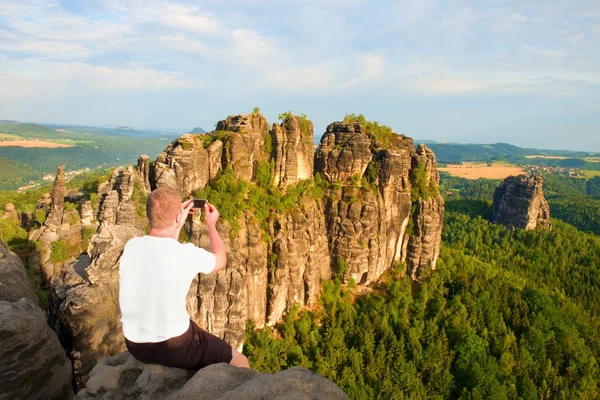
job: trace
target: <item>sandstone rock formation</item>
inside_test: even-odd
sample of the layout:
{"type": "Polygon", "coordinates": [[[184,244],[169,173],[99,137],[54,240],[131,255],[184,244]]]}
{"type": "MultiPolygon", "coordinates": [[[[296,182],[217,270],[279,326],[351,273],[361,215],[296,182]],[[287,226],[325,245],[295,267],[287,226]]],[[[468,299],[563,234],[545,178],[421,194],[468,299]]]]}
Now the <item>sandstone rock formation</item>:
{"type": "Polygon", "coordinates": [[[64,165],[58,167],[57,173],[55,179],[52,190],[51,197],[51,207],[50,212],[46,219],[45,225],[51,229],[61,225],[64,207],[64,200],[66,192],[64,174],[64,165]]]}
{"type": "Polygon", "coordinates": [[[20,258],[14,253],[0,240],[0,300],[15,302],[22,298],[27,298],[31,300],[36,304],[38,303],[37,297],[27,277],[24,266],[20,258]]]}
{"type": "Polygon", "coordinates": [[[515,228],[520,228],[528,230],[536,229],[539,226],[551,230],[552,226],[550,218],[550,208],[544,196],[543,187],[543,179],[541,175],[534,176],[520,175],[508,177],[494,192],[492,222],[515,228]]]}
{"type": "Polygon", "coordinates": [[[145,192],[148,193],[151,191],[150,180],[149,182],[150,172],[150,157],[146,155],[141,155],[138,160],[137,169],[138,178],[145,192]]]}
{"type": "MultiPolygon", "coordinates": [[[[273,184],[286,188],[317,173],[330,185],[322,199],[307,198],[300,202],[301,206],[282,215],[272,214],[268,219],[266,232],[249,210],[237,222],[240,227],[237,235],[230,235],[230,225],[224,221],[220,228],[229,250],[228,268],[214,276],[200,276],[188,295],[188,310],[198,324],[239,348],[242,343],[245,320],[254,320],[258,326],[275,324],[290,307],[297,303],[311,305],[315,303],[322,279],[330,279],[341,266],[348,265],[342,277],[364,283],[373,281],[392,265],[406,261],[411,279],[418,279],[424,271],[435,268],[440,245],[444,203],[438,192],[439,178],[434,154],[424,146],[415,149],[412,139],[402,135],[392,135],[384,140],[369,132],[361,124],[337,122],[330,125],[314,155],[314,163],[310,160],[312,152],[312,123],[304,117],[290,116],[267,132],[266,120],[259,112],[248,115],[231,116],[217,124],[217,131],[196,137],[185,135],[170,145],[156,162],[173,166],[164,173],[172,176],[167,180],[156,171],[153,185],[176,187],[184,197],[208,184],[206,177],[198,178],[198,171],[208,171],[208,182],[216,177],[214,160],[221,159],[220,168],[231,168],[238,179],[254,180],[257,163],[270,160],[273,184]],[[212,148],[211,161],[191,157],[212,148]],[[411,172],[422,168],[420,175],[411,172]],[[422,186],[426,188],[426,193],[417,189],[422,186]]],[[[208,243],[201,222],[199,218],[189,229],[192,233],[191,241],[208,249],[208,243]]]]}
{"type": "Polygon", "coordinates": [[[140,236],[144,233],[134,226],[135,212],[131,199],[137,175],[131,167],[115,169],[108,183],[99,188],[100,196],[99,228],[92,238],[87,251],[75,260],[64,265],[52,283],[49,299],[49,322],[59,334],[60,339],[73,363],[76,387],[82,387],[87,380],[87,374],[102,357],[112,355],[124,349],[124,340],[121,333],[120,314],[118,299],[118,262],[124,246],[128,240],[135,236],[140,236]]]}
{"type": "Polygon", "coordinates": [[[222,159],[223,167],[227,166],[231,166],[237,178],[250,181],[254,178],[256,170],[256,165],[259,160],[264,158],[265,141],[269,132],[269,127],[266,119],[260,112],[247,115],[242,115],[230,116],[226,119],[217,123],[216,131],[221,132],[221,136],[225,135],[222,159]]]}
{"type": "Polygon", "coordinates": [[[0,348],[0,399],[68,399],[72,397],[71,380],[72,376],[71,365],[55,334],[47,324],[45,314],[37,305],[37,298],[26,276],[24,267],[19,258],[0,241],[0,336],[2,344],[0,348]]]}
{"type": "MultiPolygon", "coordinates": [[[[123,350],[118,302],[118,263],[123,246],[129,238],[143,233],[135,228],[135,208],[131,198],[136,179],[149,179],[151,188],[166,186],[177,189],[184,198],[212,182],[224,169],[242,181],[258,181],[257,170],[264,186],[265,166],[271,174],[272,191],[298,193],[299,199],[283,211],[267,210],[267,215],[254,215],[252,209],[239,204],[241,212],[238,220],[222,221],[218,227],[228,249],[228,266],[216,274],[200,275],[193,282],[187,297],[188,312],[197,324],[241,350],[246,322],[253,319],[257,327],[274,324],[296,304],[311,306],[316,304],[322,281],[335,276],[365,284],[376,280],[390,267],[406,262],[408,275],[415,280],[435,268],[440,246],[444,202],[439,193],[439,178],[434,154],[424,146],[415,149],[413,139],[390,133],[382,138],[359,123],[337,122],[329,125],[313,157],[312,123],[304,117],[290,116],[270,130],[262,113],[233,116],[219,122],[214,132],[198,135],[186,134],[175,140],[158,156],[153,171],[146,171],[146,161],[140,161],[138,171],[122,168],[115,170],[109,183],[99,185],[98,229],[85,254],[56,271],[50,298],[50,319],[74,363],[76,385],[81,388],[87,380],[87,375],[98,359],[123,350]],[[319,189],[309,193],[305,188],[310,186],[319,189]],[[302,180],[314,177],[308,184],[302,180]]],[[[208,249],[206,229],[199,214],[186,227],[191,242],[208,249]]]]}
{"type": "Polygon", "coordinates": [[[314,149],[313,140],[313,124],[304,116],[292,116],[285,119],[280,125],[274,124],[270,133],[272,144],[271,156],[274,163],[274,168],[273,181],[274,185],[279,185],[284,186],[294,184],[300,180],[313,178],[314,149]]]}
{"type": "Polygon", "coordinates": [[[47,284],[51,284],[55,277],[59,275],[64,262],[69,260],[73,260],[78,254],[67,255],[67,259],[60,261],[52,257],[53,245],[56,241],[61,241],[59,246],[61,254],[61,259],[67,252],[67,248],[72,249],[80,248],[81,240],[81,233],[83,226],[79,212],[73,209],[69,211],[65,211],[65,197],[66,189],[64,183],[64,166],[59,166],[50,197],[45,195],[37,204],[35,207],[43,210],[50,209],[49,213],[44,223],[40,228],[29,233],[29,239],[33,241],[37,241],[37,247],[39,255],[39,267],[41,270],[42,278],[47,284]]]}
{"type": "Polygon", "coordinates": [[[118,400],[128,398],[184,400],[222,400],[297,399],[326,399],[337,400],[348,399],[347,395],[331,381],[314,373],[307,369],[296,367],[274,374],[259,373],[250,369],[237,368],[223,363],[208,366],[195,373],[189,371],[154,365],[141,364],[126,352],[101,361],[91,372],[86,388],[77,394],[76,399],[82,400],[91,399],[118,400]]]}
{"type": "Polygon", "coordinates": [[[208,151],[203,147],[198,135],[185,134],[173,141],[158,157],[155,163],[153,174],[154,183],[153,187],[170,187],[180,191],[182,195],[190,193],[195,190],[204,187],[208,181],[209,171],[207,167],[209,158],[208,151]]]}
{"type": "Polygon", "coordinates": [[[1,218],[1,219],[17,221],[19,220],[19,215],[13,203],[7,203],[4,208],[3,214],[1,218]]]}

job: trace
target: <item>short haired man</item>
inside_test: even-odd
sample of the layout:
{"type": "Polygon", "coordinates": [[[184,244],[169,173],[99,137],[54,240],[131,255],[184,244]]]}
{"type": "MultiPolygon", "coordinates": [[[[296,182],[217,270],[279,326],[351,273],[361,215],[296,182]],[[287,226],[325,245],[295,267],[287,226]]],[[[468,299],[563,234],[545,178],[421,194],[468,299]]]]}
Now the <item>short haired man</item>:
{"type": "Polygon", "coordinates": [[[219,213],[213,205],[205,204],[204,208],[211,253],[190,243],[182,244],[177,241],[180,232],[193,205],[193,200],[182,202],[178,191],[166,188],[158,188],[149,195],[146,204],[146,211],[150,226],[149,235],[133,238],[126,244],[120,262],[120,305],[122,316],[121,320],[127,348],[134,357],[143,362],[188,369],[199,369],[210,364],[225,362],[238,367],[248,367],[248,359],[224,341],[198,327],[189,317],[186,307],[186,298],[192,280],[199,273],[207,274],[221,270],[226,267],[226,254],[225,247],[216,229],[219,213]]]}

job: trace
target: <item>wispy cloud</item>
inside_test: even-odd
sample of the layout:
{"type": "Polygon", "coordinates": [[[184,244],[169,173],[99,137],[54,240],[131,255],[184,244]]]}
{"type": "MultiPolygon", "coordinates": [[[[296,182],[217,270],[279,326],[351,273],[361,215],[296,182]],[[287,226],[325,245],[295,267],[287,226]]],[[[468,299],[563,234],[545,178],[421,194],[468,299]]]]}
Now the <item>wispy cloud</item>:
{"type": "MultiPolygon", "coordinates": [[[[420,99],[487,98],[495,96],[522,96],[543,94],[546,98],[571,96],[573,101],[585,98],[586,103],[600,103],[598,86],[600,65],[600,7],[597,1],[563,2],[552,0],[542,3],[532,0],[515,3],[494,2],[493,8],[476,2],[446,2],[439,0],[408,1],[322,0],[291,1],[261,0],[225,0],[202,2],[186,0],[91,0],[84,2],[64,2],[57,0],[3,0],[0,9],[0,86],[15,99],[57,99],[64,100],[77,96],[110,95],[117,99],[122,93],[183,98],[189,93],[212,93],[242,103],[247,99],[295,99],[322,98],[337,96],[343,104],[361,100],[362,96],[385,99],[391,103],[400,98],[420,99]]],[[[0,101],[0,110],[13,105],[5,99],[0,101]]]]}

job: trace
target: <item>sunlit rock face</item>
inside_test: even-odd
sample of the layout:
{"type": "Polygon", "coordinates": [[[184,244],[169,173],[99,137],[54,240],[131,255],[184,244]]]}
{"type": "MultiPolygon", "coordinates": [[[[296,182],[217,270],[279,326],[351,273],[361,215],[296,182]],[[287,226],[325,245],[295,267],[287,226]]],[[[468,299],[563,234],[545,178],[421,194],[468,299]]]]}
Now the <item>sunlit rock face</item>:
{"type": "Polygon", "coordinates": [[[543,187],[543,179],[541,175],[534,176],[522,175],[509,177],[494,191],[493,212],[492,221],[509,227],[530,230],[535,229],[539,226],[551,230],[552,226],[550,218],[550,207],[544,196],[543,187]]]}
{"type": "MultiPolygon", "coordinates": [[[[123,349],[118,302],[118,264],[123,247],[129,238],[143,234],[134,224],[136,207],[131,198],[137,179],[141,187],[167,187],[175,188],[185,198],[204,188],[225,172],[248,185],[265,185],[264,174],[270,175],[270,189],[285,194],[313,179],[319,190],[311,194],[299,191],[292,207],[258,216],[240,204],[243,211],[237,221],[221,220],[217,227],[227,247],[228,267],[216,274],[200,275],[192,282],[187,297],[188,313],[198,325],[240,349],[243,345],[246,322],[254,320],[255,326],[274,325],[295,305],[315,306],[323,281],[336,277],[364,284],[375,281],[392,266],[406,262],[406,273],[415,281],[435,267],[439,253],[444,204],[439,192],[439,176],[434,154],[423,145],[416,149],[412,138],[395,134],[379,137],[358,123],[334,122],[328,126],[319,146],[313,147],[313,124],[306,117],[289,115],[280,123],[269,126],[265,117],[258,112],[247,115],[231,116],[219,122],[212,133],[185,134],[168,145],[151,168],[148,160],[141,156],[137,169],[117,169],[108,183],[99,186],[98,230],[92,238],[87,253],[56,271],[51,293],[51,322],[61,334],[61,339],[74,363],[76,384],[83,387],[92,367],[103,357],[118,353],[123,349]]],[[[208,250],[209,246],[206,227],[200,214],[195,214],[186,225],[189,241],[208,250]]]]}

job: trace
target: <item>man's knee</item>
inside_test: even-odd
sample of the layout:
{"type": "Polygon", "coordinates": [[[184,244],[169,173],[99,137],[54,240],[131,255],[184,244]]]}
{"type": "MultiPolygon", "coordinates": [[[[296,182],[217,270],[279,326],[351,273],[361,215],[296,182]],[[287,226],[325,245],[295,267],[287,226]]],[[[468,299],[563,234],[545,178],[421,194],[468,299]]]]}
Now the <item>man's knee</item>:
{"type": "Polygon", "coordinates": [[[242,354],[233,348],[232,351],[233,356],[230,362],[230,365],[241,368],[249,368],[249,363],[247,358],[242,354]]]}

